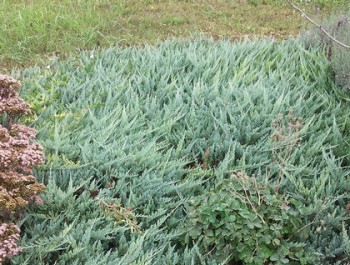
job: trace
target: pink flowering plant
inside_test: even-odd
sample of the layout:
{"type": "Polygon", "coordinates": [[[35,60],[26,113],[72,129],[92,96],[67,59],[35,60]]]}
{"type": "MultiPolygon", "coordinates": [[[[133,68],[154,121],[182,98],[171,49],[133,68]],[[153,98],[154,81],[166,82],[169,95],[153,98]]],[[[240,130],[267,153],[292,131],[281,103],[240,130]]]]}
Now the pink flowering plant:
{"type": "Polygon", "coordinates": [[[31,113],[28,104],[20,98],[17,91],[21,86],[19,82],[13,78],[6,75],[0,75],[0,265],[8,258],[19,253],[22,249],[16,245],[19,238],[19,228],[15,223],[18,219],[22,210],[28,203],[31,200],[38,204],[42,204],[42,200],[36,194],[44,191],[44,185],[37,182],[36,178],[33,174],[33,167],[44,162],[44,156],[41,145],[32,142],[36,135],[35,130],[23,125],[17,124],[18,119],[23,115],[27,115],[31,113]]]}

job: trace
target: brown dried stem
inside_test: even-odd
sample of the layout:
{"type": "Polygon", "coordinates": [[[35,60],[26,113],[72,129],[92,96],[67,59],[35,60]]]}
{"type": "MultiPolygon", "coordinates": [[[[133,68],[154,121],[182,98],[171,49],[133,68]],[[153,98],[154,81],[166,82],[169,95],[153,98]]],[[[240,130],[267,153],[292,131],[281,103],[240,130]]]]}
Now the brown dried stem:
{"type": "Polygon", "coordinates": [[[338,40],[334,37],[320,25],[313,20],[308,16],[307,16],[305,12],[304,12],[297,6],[293,4],[290,0],[286,0],[289,4],[290,5],[296,10],[301,13],[302,17],[303,17],[306,19],[315,26],[320,29],[322,33],[323,33],[330,39],[334,42],[341,46],[345,48],[350,49],[350,46],[338,40]]]}

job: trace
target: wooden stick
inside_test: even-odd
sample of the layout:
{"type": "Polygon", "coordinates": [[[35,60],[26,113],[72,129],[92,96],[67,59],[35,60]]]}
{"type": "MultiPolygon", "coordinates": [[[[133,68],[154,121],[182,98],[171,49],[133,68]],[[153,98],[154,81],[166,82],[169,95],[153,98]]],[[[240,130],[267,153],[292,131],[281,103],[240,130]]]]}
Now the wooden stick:
{"type": "Polygon", "coordinates": [[[335,38],[329,33],[320,25],[318,24],[309,17],[297,6],[292,3],[291,2],[290,0],[286,0],[293,8],[301,13],[302,17],[306,18],[306,19],[318,28],[329,38],[336,43],[345,48],[350,49],[350,46],[346,44],[343,43],[335,38]]]}

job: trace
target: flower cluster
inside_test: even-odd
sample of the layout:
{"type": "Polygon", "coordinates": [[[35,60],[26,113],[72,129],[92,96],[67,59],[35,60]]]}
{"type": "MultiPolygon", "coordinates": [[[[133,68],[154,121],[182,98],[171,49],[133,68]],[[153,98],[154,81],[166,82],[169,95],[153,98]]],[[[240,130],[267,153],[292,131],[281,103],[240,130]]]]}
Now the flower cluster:
{"type": "Polygon", "coordinates": [[[37,143],[32,142],[36,135],[35,130],[26,126],[14,123],[20,116],[29,114],[30,110],[27,103],[20,98],[17,90],[20,88],[21,84],[11,77],[0,74],[0,178],[0,265],[7,258],[17,254],[22,250],[16,244],[19,238],[19,229],[14,223],[19,216],[19,214],[31,199],[37,204],[42,204],[42,200],[36,194],[44,191],[44,185],[37,182],[33,174],[33,167],[44,162],[44,157],[42,147],[37,143]]]}
{"type": "Polygon", "coordinates": [[[5,112],[12,117],[25,114],[30,114],[29,105],[23,100],[19,96],[17,91],[21,84],[11,77],[4,75],[0,74],[0,115],[5,112]]]}
{"type": "Polygon", "coordinates": [[[7,257],[10,257],[16,255],[23,250],[22,249],[22,248],[17,246],[16,243],[19,239],[19,234],[20,230],[18,226],[12,224],[8,224],[4,223],[0,225],[0,265],[4,262],[7,257]]]}

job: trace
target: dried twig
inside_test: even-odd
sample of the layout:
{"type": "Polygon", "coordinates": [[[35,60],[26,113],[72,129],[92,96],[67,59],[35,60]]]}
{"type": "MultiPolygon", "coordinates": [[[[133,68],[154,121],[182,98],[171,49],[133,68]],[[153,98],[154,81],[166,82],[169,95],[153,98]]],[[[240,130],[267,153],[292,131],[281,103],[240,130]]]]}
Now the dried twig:
{"type": "MultiPolygon", "coordinates": [[[[247,175],[246,177],[245,173],[239,172],[234,172],[231,177],[235,177],[236,180],[241,184],[245,194],[245,197],[253,210],[263,223],[264,224],[266,224],[266,222],[263,218],[258,212],[253,204],[249,198],[250,196],[249,192],[246,188],[246,181],[247,175]]],[[[256,186],[254,188],[254,190],[258,190],[260,188],[256,186]]],[[[234,187],[232,186],[233,189],[236,194],[238,194],[234,187]]],[[[255,182],[255,186],[256,184],[257,186],[257,182],[255,182]]],[[[260,199],[260,194],[259,196],[259,201],[260,199]]],[[[260,202],[259,203],[260,205],[260,202]]]]}
{"type": "Polygon", "coordinates": [[[301,13],[302,17],[303,17],[306,19],[318,28],[329,38],[336,43],[345,48],[350,49],[350,46],[340,41],[335,38],[320,25],[313,20],[309,17],[297,6],[293,4],[290,0],[286,0],[289,4],[290,5],[296,10],[301,13]]]}
{"type": "Polygon", "coordinates": [[[310,226],[317,222],[317,219],[322,212],[324,210],[325,210],[326,205],[328,198],[325,198],[324,202],[323,203],[320,208],[320,209],[316,214],[313,220],[314,221],[312,221],[309,223],[305,225],[299,229],[298,228],[297,233],[310,226]]]}
{"type": "Polygon", "coordinates": [[[143,233],[137,223],[136,217],[130,208],[125,208],[119,205],[108,204],[102,199],[98,199],[99,204],[101,204],[105,206],[114,216],[114,217],[118,223],[119,222],[126,223],[130,228],[132,233],[133,232],[135,231],[140,234],[143,233]]]}

